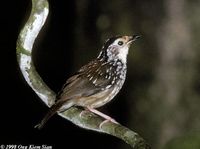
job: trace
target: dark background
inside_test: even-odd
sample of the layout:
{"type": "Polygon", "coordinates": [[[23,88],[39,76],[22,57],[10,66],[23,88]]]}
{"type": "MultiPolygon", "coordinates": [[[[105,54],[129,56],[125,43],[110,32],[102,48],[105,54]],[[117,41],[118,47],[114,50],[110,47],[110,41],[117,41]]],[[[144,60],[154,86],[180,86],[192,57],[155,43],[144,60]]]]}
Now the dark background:
{"type": "MultiPolygon", "coordinates": [[[[33,58],[37,70],[46,83],[57,93],[65,81],[70,75],[91,59],[96,57],[104,41],[109,37],[117,35],[126,35],[139,34],[143,37],[134,44],[131,48],[128,58],[128,71],[126,83],[121,91],[114,101],[99,109],[114,118],[122,124],[137,132],[149,142],[153,148],[157,149],[161,148],[170,149],[182,148],[183,149],[196,149],[200,148],[200,115],[200,106],[199,93],[200,86],[199,75],[200,65],[199,54],[200,21],[199,17],[200,11],[198,7],[200,3],[196,0],[156,0],[152,2],[145,0],[126,0],[122,1],[118,0],[112,1],[103,0],[69,1],[63,0],[55,1],[51,0],[48,20],[36,41],[33,58]]],[[[20,71],[16,60],[15,47],[18,34],[20,30],[23,26],[30,12],[31,4],[29,0],[17,0],[10,2],[2,2],[0,12],[1,16],[1,38],[0,42],[1,58],[1,106],[0,111],[1,115],[0,126],[0,144],[17,144],[27,145],[31,144],[38,145],[52,145],[53,149],[58,148],[87,148],[106,149],[110,148],[123,149],[130,147],[118,139],[111,136],[81,129],[58,116],[54,116],[42,130],[34,129],[34,125],[38,123],[47,111],[48,109],[26,83],[20,71]]]]}

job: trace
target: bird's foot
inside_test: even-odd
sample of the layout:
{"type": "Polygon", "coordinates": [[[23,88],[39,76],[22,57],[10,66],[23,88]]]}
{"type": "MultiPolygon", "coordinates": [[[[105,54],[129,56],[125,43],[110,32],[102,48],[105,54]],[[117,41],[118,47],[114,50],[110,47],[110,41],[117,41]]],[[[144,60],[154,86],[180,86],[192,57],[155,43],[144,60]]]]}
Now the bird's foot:
{"type": "Polygon", "coordinates": [[[111,123],[119,124],[116,120],[105,114],[95,109],[88,107],[87,108],[88,110],[100,116],[105,119],[100,125],[99,128],[101,129],[104,124],[108,122],[113,122],[111,123]]]}
{"type": "Polygon", "coordinates": [[[99,128],[102,129],[102,127],[105,123],[110,122],[117,124],[119,124],[116,120],[110,117],[109,119],[105,119],[104,121],[100,123],[99,128]]]}
{"type": "Polygon", "coordinates": [[[82,112],[78,115],[81,117],[83,117],[84,114],[88,112],[88,110],[85,110],[81,111],[82,112]]]}

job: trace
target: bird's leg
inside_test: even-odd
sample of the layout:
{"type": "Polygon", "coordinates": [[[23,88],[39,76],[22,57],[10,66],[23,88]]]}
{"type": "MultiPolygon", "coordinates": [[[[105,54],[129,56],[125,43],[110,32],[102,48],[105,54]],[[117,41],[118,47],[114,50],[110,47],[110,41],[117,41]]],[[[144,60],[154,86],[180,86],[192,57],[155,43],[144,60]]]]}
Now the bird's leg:
{"type": "Polygon", "coordinates": [[[101,123],[99,127],[101,128],[103,124],[110,121],[111,122],[115,123],[116,124],[120,124],[118,122],[109,116],[93,108],[89,107],[87,107],[88,110],[102,117],[103,118],[105,118],[105,120],[101,123]]]}

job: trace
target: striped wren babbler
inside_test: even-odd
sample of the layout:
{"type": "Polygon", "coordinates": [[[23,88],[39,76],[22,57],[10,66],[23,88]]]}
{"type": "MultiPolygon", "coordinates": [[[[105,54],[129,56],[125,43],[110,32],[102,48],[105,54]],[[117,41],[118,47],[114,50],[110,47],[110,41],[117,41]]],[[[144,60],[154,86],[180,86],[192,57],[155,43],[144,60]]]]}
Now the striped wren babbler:
{"type": "Polygon", "coordinates": [[[79,106],[83,107],[92,112],[106,119],[105,121],[111,121],[117,123],[114,119],[100,112],[95,109],[104,105],[113,99],[123,86],[126,77],[127,65],[126,67],[127,60],[127,56],[131,43],[136,40],[140,36],[135,35],[133,36],[121,36],[113,37],[107,40],[104,45],[98,57],[90,62],[86,65],[80,68],[80,70],[67,80],[62,89],[59,93],[56,100],[54,105],[50,109],[49,111],[40,123],[36,125],[40,130],[43,126],[48,120],[51,117],[57,112],[62,112],[73,106],[79,106]]]}

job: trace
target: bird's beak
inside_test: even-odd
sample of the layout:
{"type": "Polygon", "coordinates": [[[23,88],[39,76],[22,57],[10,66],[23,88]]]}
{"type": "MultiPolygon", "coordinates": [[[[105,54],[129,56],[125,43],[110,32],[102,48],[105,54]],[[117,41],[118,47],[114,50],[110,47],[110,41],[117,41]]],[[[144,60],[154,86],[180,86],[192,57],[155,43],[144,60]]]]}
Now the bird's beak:
{"type": "Polygon", "coordinates": [[[132,43],[141,37],[142,36],[136,35],[132,35],[134,36],[128,36],[128,40],[127,44],[131,44],[132,43]]]}

